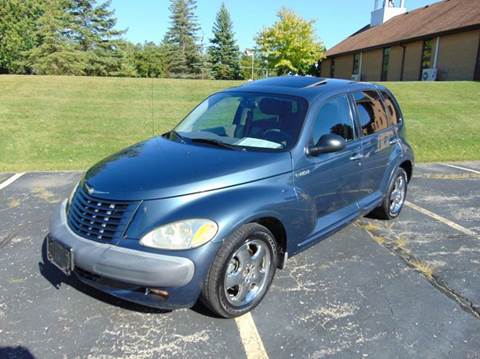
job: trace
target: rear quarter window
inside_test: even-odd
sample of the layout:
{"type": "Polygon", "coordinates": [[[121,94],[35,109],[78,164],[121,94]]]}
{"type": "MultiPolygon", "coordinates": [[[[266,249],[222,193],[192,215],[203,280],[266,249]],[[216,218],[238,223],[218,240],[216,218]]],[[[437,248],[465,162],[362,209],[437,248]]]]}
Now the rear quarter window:
{"type": "Polygon", "coordinates": [[[393,125],[397,125],[401,124],[402,120],[402,116],[397,102],[393,97],[392,95],[385,91],[381,91],[382,96],[384,101],[385,108],[391,124],[393,125]]]}
{"type": "Polygon", "coordinates": [[[383,130],[389,127],[388,119],[380,96],[377,91],[371,90],[373,91],[361,91],[353,93],[359,119],[362,135],[367,136],[383,130]]]}

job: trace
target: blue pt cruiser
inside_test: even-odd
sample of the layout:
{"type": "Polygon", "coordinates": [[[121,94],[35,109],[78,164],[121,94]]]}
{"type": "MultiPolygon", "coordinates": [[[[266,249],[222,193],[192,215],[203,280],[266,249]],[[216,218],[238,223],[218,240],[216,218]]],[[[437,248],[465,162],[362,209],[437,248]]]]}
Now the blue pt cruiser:
{"type": "Polygon", "coordinates": [[[340,80],[290,76],[265,79],[214,94],[199,105],[172,131],[127,148],[105,159],[90,169],[71,194],[54,212],[47,240],[47,258],[67,274],[75,275],[83,282],[111,295],[149,306],[167,309],[193,306],[199,299],[220,317],[237,317],[258,305],[268,290],[277,268],[284,268],[288,259],[363,215],[371,214],[386,220],[398,217],[404,203],[414,163],[412,150],[405,138],[404,121],[400,107],[390,91],[378,85],[340,80]]]}

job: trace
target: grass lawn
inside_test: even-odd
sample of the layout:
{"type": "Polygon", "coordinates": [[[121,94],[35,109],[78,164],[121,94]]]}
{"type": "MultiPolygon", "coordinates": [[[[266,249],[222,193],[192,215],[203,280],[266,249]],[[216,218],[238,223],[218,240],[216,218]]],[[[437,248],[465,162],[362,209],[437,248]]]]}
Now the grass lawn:
{"type": "MultiPolygon", "coordinates": [[[[201,100],[214,91],[240,84],[232,81],[195,81],[185,80],[64,77],[15,76],[0,76],[0,171],[85,169],[110,153],[146,138],[163,133],[171,128],[201,100]]],[[[466,82],[440,83],[387,83],[388,87],[397,95],[406,118],[409,140],[414,145],[417,161],[471,160],[480,158],[480,83],[466,82]]]]}

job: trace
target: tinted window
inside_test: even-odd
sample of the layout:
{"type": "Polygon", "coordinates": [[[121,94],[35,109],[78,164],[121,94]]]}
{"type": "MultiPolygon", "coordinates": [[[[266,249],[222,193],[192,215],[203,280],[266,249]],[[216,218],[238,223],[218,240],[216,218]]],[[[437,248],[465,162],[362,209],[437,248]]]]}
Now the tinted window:
{"type": "Polygon", "coordinates": [[[400,123],[401,121],[401,115],[398,106],[396,102],[392,97],[391,95],[384,91],[381,91],[382,95],[384,99],[385,108],[391,124],[396,125],[400,123]]]}
{"type": "Polygon", "coordinates": [[[353,55],[353,67],[352,74],[359,74],[360,70],[360,54],[358,53],[353,55]]]}
{"type": "Polygon", "coordinates": [[[335,58],[331,58],[330,69],[330,77],[333,78],[335,77],[335,58]]]}
{"type": "Polygon", "coordinates": [[[432,49],[432,41],[430,38],[429,40],[425,40],[423,44],[421,64],[421,68],[422,70],[431,67],[432,49]]]}
{"type": "Polygon", "coordinates": [[[342,95],[329,100],[321,107],[316,120],[313,133],[313,143],[316,144],[322,135],[333,133],[343,137],[347,141],[354,139],[354,131],[352,114],[348,100],[347,95],[342,95]]]}
{"type": "Polygon", "coordinates": [[[391,48],[384,48],[383,51],[382,74],[381,72],[381,81],[387,81],[388,75],[389,62],[391,50],[391,48]]]}
{"type": "Polygon", "coordinates": [[[353,93],[356,104],[362,133],[366,136],[382,130],[388,128],[388,122],[386,114],[379,95],[376,91],[365,91],[353,93]]]}

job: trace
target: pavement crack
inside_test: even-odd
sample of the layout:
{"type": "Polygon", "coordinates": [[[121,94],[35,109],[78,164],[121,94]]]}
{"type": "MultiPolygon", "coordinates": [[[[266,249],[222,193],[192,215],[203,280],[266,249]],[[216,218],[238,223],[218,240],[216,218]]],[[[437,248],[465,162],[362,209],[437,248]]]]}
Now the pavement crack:
{"type": "Polygon", "coordinates": [[[0,239],[0,249],[3,248],[8,245],[18,232],[18,231],[11,233],[6,236],[2,239],[0,239]]]}
{"type": "Polygon", "coordinates": [[[400,246],[396,244],[401,239],[400,237],[395,241],[391,242],[377,239],[382,236],[378,232],[379,227],[361,222],[357,224],[366,231],[374,242],[385,248],[393,254],[399,257],[406,265],[419,273],[435,288],[448,297],[453,300],[466,312],[478,319],[480,319],[480,307],[476,306],[471,300],[465,297],[449,286],[448,283],[435,274],[433,268],[420,259],[411,254],[404,246],[400,246]]]}

